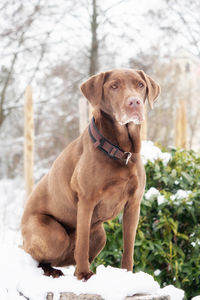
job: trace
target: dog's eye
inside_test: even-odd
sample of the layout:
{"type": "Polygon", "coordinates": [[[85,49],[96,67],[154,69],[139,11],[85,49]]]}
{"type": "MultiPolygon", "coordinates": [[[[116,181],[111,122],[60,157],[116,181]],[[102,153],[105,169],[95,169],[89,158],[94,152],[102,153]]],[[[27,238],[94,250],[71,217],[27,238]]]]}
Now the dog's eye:
{"type": "Polygon", "coordinates": [[[141,82],[138,82],[138,86],[139,88],[143,88],[144,86],[145,85],[141,82]]]}
{"type": "Polygon", "coordinates": [[[112,83],[110,87],[113,89],[117,89],[119,86],[119,84],[117,83],[113,83],[113,85],[112,83]]]}

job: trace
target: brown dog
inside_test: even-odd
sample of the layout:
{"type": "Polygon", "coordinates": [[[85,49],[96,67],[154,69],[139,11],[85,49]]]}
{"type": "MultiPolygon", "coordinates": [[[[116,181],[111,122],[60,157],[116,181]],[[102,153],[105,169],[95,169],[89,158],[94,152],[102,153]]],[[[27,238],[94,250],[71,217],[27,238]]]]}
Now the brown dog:
{"type": "Polygon", "coordinates": [[[78,279],[87,279],[93,274],[90,270],[89,265],[103,248],[106,242],[106,237],[102,222],[115,218],[123,208],[123,247],[122,268],[133,270],[133,256],[135,235],[139,217],[141,199],[143,195],[145,184],[145,173],[140,154],[141,143],[140,136],[140,123],[144,120],[143,111],[144,103],[147,96],[151,108],[160,91],[159,85],[142,71],[132,70],[112,70],[93,76],[80,86],[82,91],[94,108],[94,119],[88,128],[60,154],[47,175],[43,177],[30,196],[27,202],[22,220],[23,248],[36,259],[47,275],[58,276],[62,274],[50,266],[64,266],[76,263],[76,269],[75,273],[78,279]]]}

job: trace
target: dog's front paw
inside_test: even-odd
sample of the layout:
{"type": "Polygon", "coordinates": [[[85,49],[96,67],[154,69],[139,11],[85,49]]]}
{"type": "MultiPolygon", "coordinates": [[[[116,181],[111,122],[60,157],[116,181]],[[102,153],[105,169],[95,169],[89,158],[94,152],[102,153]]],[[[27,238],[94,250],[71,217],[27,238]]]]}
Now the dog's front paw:
{"type": "Polygon", "coordinates": [[[77,279],[82,280],[83,278],[83,281],[86,281],[93,275],[95,274],[90,270],[81,272],[82,271],[78,271],[76,270],[74,274],[77,278],[77,279]]]}

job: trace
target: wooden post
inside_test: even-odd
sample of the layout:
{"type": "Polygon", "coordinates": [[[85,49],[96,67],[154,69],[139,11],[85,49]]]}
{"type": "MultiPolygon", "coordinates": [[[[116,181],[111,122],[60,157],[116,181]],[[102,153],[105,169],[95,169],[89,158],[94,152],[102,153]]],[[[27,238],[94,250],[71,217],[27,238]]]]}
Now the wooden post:
{"type": "Polygon", "coordinates": [[[30,86],[27,86],[25,94],[24,113],[24,170],[25,184],[26,198],[29,196],[32,191],[34,183],[33,174],[33,161],[34,133],[33,112],[32,94],[32,90],[30,86]]]}
{"type": "Polygon", "coordinates": [[[187,147],[187,124],[186,107],[185,102],[184,100],[180,100],[176,115],[176,134],[175,141],[176,147],[185,148],[187,147]]]}
{"type": "Polygon", "coordinates": [[[83,132],[86,127],[88,123],[87,110],[87,100],[83,97],[79,99],[79,130],[80,134],[83,132]]]}
{"type": "Polygon", "coordinates": [[[144,109],[144,113],[145,119],[142,124],[141,127],[141,139],[143,140],[147,140],[147,109],[145,104],[144,109]]]}

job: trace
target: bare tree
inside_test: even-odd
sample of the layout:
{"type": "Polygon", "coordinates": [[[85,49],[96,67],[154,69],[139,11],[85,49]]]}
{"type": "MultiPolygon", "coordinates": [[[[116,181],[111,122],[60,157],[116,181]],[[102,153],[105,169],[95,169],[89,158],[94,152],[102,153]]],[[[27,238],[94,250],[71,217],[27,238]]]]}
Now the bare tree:
{"type": "Polygon", "coordinates": [[[97,5],[96,0],[92,0],[92,7],[91,26],[91,41],[90,56],[89,71],[89,75],[95,75],[93,74],[97,73],[98,67],[98,63],[99,59],[98,55],[99,43],[97,35],[98,27],[97,16],[97,5]]]}
{"type": "Polygon", "coordinates": [[[41,65],[44,60],[44,56],[48,53],[50,46],[53,47],[55,40],[53,41],[51,37],[55,30],[57,25],[61,23],[62,21],[73,7],[73,3],[70,1],[66,2],[64,9],[62,10],[59,5],[51,5],[40,0],[25,3],[23,0],[15,1],[17,0],[9,1],[3,0],[0,9],[0,15],[5,22],[6,26],[0,29],[0,37],[3,42],[1,46],[2,56],[5,62],[3,68],[7,70],[7,76],[1,79],[0,86],[0,127],[8,114],[14,109],[19,107],[18,103],[20,102],[23,97],[26,86],[33,82],[41,68],[41,65]],[[12,83],[17,86],[14,97],[9,92],[12,83]],[[43,22],[49,22],[51,26],[42,26],[43,22]],[[41,30],[39,32],[37,26],[41,26],[41,30]],[[24,80],[25,79],[24,84],[21,84],[20,80],[24,80]]]}
{"type": "MultiPolygon", "coordinates": [[[[15,2],[15,8],[12,12],[10,16],[12,20],[10,28],[5,28],[0,34],[1,39],[6,37],[6,41],[3,47],[11,47],[12,49],[12,44],[15,44],[15,48],[12,53],[9,54],[9,64],[7,68],[7,75],[1,83],[0,102],[0,127],[3,122],[8,112],[8,110],[4,108],[6,100],[7,95],[7,91],[13,75],[15,66],[16,66],[20,49],[21,49],[25,42],[26,36],[39,11],[39,6],[40,0],[32,7],[31,12],[24,21],[16,24],[14,23],[17,15],[17,22],[19,22],[18,16],[23,14],[24,10],[23,2],[15,2]],[[13,25],[17,25],[14,30],[13,25]]],[[[4,3],[0,9],[1,13],[3,10],[3,14],[6,15],[6,10],[10,9],[10,3],[4,3]]]]}
{"type": "MultiPolygon", "coordinates": [[[[200,26],[199,14],[200,8],[200,1],[195,1],[165,0],[159,10],[150,10],[147,14],[147,21],[151,22],[151,19],[160,32],[160,38],[161,44],[156,45],[159,50],[160,48],[159,62],[157,66],[160,64],[161,71],[158,72],[158,67],[148,59],[145,60],[145,64],[144,68],[147,67],[146,62],[150,62],[151,73],[154,74],[156,69],[158,81],[160,80],[162,86],[161,101],[168,99],[171,106],[171,112],[169,109],[169,115],[165,109],[163,120],[165,120],[167,115],[169,119],[164,122],[166,134],[160,133],[161,139],[164,144],[173,144],[173,140],[168,138],[172,136],[171,122],[175,117],[174,110],[177,106],[180,99],[185,99],[187,111],[188,139],[188,146],[193,147],[197,144],[197,140],[199,137],[198,129],[199,123],[200,103],[199,105],[200,90],[197,83],[199,79],[200,59],[200,42],[199,44],[200,26]],[[160,74],[163,73],[164,77],[160,74]]],[[[153,131],[158,138],[156,131],[160,131],[158,126],[155,132],[152,129],[150,138],[152,138],[153,131]]],[[[156,123],[159,117],[155,115],[156,123]]],[[[154,116],[154,111],[149,114],[154,116]]]]}

